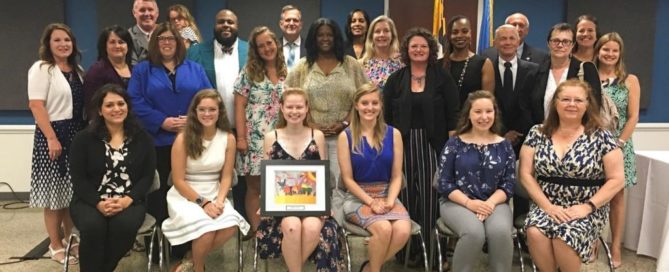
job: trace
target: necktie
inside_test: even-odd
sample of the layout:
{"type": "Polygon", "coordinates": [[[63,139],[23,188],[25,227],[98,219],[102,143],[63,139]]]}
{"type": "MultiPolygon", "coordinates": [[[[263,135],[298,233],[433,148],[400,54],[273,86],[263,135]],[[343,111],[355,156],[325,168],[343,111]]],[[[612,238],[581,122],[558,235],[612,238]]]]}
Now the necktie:
{"type": "Polygon", "coordinates": [[[508,61],[504,63],[505,68],[503,82],[503,89],[505,93],[509,94],[513,92],[513,80],[511,68],[512,64],[508,61]]]}
{"type": "Polygon", "coordinates": [[[230,47],[222,46],[222,52],[225,54],[232,54],[233,50],[233,48],[231,45],[230,47]]]}
{"type": "Polygon", "coordinates": [[[294,62],[295,56],[295,48],[296,44],[291,42],[292,43],[288,43],[289,50],[287,59],[287,63],[288,69],[291,69],[293,67],[295,60],[294,62]]]}

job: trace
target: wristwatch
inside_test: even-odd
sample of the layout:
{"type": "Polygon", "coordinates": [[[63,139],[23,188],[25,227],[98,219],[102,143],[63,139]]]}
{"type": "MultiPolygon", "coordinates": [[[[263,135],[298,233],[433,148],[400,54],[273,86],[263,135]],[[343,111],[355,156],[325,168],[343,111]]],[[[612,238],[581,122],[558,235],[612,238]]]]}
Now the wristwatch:
{"type": "Polygon", "coordinates": [[[351,124],[347,121],[345,120],[341,122],[344,126],[345,127],[347,127],[351,124]]]}
{"type": "Polygon", "coordinates": [[[203,204],[205,200],[204,197],[198,195],[198,196],[194,201],[198,206],[202,206],[202,204],[203,204]]]}

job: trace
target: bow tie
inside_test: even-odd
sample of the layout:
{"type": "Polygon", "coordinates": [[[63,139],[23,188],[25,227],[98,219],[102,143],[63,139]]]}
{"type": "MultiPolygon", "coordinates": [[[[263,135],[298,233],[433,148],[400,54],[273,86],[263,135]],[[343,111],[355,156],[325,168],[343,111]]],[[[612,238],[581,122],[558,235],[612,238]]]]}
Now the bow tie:
{"type": "Polygon", "coordinates": [[[225,54],[232,54],[233,50],[233,48],[231,45],[230,47],[222,46],[222,52],[225,54]]]}

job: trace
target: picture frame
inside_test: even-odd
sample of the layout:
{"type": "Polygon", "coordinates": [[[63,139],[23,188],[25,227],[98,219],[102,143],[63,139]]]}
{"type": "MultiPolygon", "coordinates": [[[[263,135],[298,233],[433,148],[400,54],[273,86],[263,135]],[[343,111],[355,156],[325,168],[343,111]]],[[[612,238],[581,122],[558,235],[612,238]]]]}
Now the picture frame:
{"type": "Polygon", "coordinates": [[[263,160],[261,163],[261,181],[260,216],[329,216],[331,199],[329,161],[325,160],[263,160]]]}

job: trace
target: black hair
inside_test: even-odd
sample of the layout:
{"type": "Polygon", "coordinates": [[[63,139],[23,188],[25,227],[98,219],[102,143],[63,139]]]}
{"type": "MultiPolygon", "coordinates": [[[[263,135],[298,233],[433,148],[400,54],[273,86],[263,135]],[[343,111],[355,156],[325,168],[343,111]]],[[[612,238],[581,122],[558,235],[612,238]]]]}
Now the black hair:
{"type": "Polygon", "coordinates": [[[100,115],[99,112],[103,104],[104,98],[111,93],[121,96],[126,103],[127,107],[127,115],[123,123],[124,131],[126,138],[131,139],[139,133],[144,131],[133,113],[130,97],[129,96],[124,88],[117,84],[105,84],[95,92],[91,99],[91,114],[90,118],[91,121],[87,129],[98,137],[103,140],[109,140],[111,136],[110,135],[104,120],[103,116],[100,115]]]}
{"type": "MultiPolygon", "coordinates": [[[[369,16],[367,12],[361,9],[353,9],[348,15],[346,22],[345,28],[345,32],[346,38],[348,43],[353,43],[353,35],[351,29],[351,25],[353,18],[353,17],[356,12],[360,12],[362,13],[367,25],[367,32],[369,31],[369,27],[371,22],[369,16]]],[[[366,36],[366,33],[364,33],[363,36],[366,36]]]]}
{"type": "Polygon", "coordinates": [[[333,50],[336,58],[341,64],[344,60],[344,45],[343,38],[341,30],[338,25],[334,20],[327,18],[319,18],[310,25],[307,36],[305,40],[305,46],[307,53],[306,59],[309,67],[315,62],[318,55],[318,48],[317,39],[318,31],[321,26],[329,26],[332,30],[334,38],[334,43],[333,50]]]}
{"type": "Polygon", "coordinates": [[[115,34],[120,38],[127,44],[127,52],[125,58],[125,62],[131,67],[132,53],[134,50],[134,46],[132,38],[129,32],[125,29],[117,25],[113,25],[103,29],[100,34],[98,38],[97,48],[98,52],[97,60],[104,60],[108,59],[108,56],[106,48],[107,40],[108,42],[111,32],[115,34]]]}

